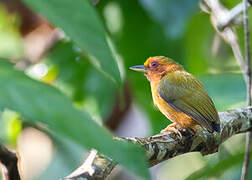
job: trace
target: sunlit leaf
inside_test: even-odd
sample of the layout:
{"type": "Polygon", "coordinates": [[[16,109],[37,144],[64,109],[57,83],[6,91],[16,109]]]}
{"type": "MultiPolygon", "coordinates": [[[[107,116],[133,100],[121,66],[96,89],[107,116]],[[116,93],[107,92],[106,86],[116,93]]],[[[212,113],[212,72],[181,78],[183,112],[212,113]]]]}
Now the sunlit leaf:
{"type": "Polygon", "coordinates": [[[0,41],[6,43],[0,43],[0,57],[9,58],[20,58],[24,56],[22,40],[18,27],[19,29],[19,23],[18,16],[13,13],[11,15],[0,2],[0,41]]]}
{"type": "Polygon", "coordinates": [[[11,111],[7,109],[0,113],[0,135],[1,141],[10,145],[15,146],[17,142],[17,139],[22,129],[22,125],[19,114],[13,111],[11,111]]]}

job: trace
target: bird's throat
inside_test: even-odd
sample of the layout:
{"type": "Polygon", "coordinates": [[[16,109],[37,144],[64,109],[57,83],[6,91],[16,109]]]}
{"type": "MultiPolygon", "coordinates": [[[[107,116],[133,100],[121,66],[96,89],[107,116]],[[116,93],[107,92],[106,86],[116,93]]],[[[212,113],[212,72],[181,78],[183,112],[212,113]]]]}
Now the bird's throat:
{"type": "Polygon", "coordinates": [[[166,73],[165,71],[161,72],[153,72],[149,71],[151,72],[145,73],[145,75],[150,82],[160,82],[162,78],[163,77],[167,74],[166,73]]]}

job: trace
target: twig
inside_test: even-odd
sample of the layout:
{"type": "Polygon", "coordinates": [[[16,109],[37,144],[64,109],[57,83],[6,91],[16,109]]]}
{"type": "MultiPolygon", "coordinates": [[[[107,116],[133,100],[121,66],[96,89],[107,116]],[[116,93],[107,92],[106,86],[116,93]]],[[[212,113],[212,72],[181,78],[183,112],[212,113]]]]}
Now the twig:
{"type": "MultiPolygon", "coordinates": [[[[239,16],[243,11],[243,3],[240,3],[238,4],[226,13],[226,15],[221,17],[220,20],[221,20],[218,25],[217,28],[219,31],[223,31],[226,27],[230,26],[231,23],[236,22],[234,23],[239,23],[241,21],[239,17],[239,16]]],[[[202,4],[205,2],[201,1],[200,2],[200,7],[204,12],[209,13],[211,8],[206,4],[202,4]]],[[[248,3],[248,6],[251,6],[251,3],[248,3]]]]}
{"type": "Polygon", "coordinates": [[[241,14],[243,10],[243,5],[244,4],[240,3],[237,5],[229,11],[228,15],[223,20],[218,26],[218,30],[221,31],[222,31],[234,21],[238,18],[236,17],[241,14]]]}
{"type": "MultiPolygon", "coordinates": [[[[230,10],[228,16],[226,16],[223,20],[218,26],[218,30],[221,31],[222,31],[233,22],[239,21],[238,17],[243,11],[243,3],[240,3],[238,4],[233,8],[230,10]]],[[[250,6],[252,5],[248,3],[247,5],[250,6]]]]}
{"type": "Polygon", "coordinates": [[[95,171],[93,167],[92,166],[92,165],[97,154],[97,151],[93,149],[90,152],[89,156],[87,158],[83,164],[77,169],[69,175],[62,180],[69,180],[76,179],[82,177],[86,177],[84,178],[90,179],[94,173],[95,171]]]}
{"type": "Polygon", "coordinates": [[[225,22],[225,20],[230,14],[230,13],[227,8],[224,7],[219,1],[220,0],[204,0],[205,6],[207,6],[207,7],[209,11],[212,24],[218,34],[225,42],[231,46],[233,52],[239,66],[243,74],[244,79],[246,79],[245,72],[246,71],[245,66],[244,60],[241,52],[240,47],[238,43],[238,38],[235,31],[232,27],[229,26],[225,27],[221,32],[218,27],[225,22]]]}
{"type": "Polygon", "coordinates": [[[19,180],[21,179],[18,168],[18,159],[15,153],[12,152],[8,150],[5,146],[0,143],[0,160],[2,165],[5,166],[6,170],[7,170],[5,174],[5,172],[3,172],[5,178],[9,180],[19,180]]]}
{"type": "MultiPolygon", "coordinates": [[[[221,124],[222,130],[220,134],[216,133],[211,133],[199,127],[198,129],[198,133],[194,134],[195,133],[189,130],[185,132],[181,131],[182,135],[181,139],[175,134],[171,132],[165,134],[159,134],[154,136],[143,138],[126,138],[116,137],[117,140],[124,141],[128,141],[132,143],[140,145],[144,150],[149,163],[150,167],[169,159],[182,154],[192,152],[200,152],[205,155],[217,152],[219,145],[232,136],[236,134],[246,132],[252,130],[252,107],[248,107],[244,108],[236,109],[229,111],[221,112],[219,113],[221,124]]],[[[96,180],[103,180],[109,175],[116,164],[113,160],[99,153],[94,160],[92,166],[95,170],[93,175],[88,177],[91,179],[96,180]]],[[[84,174],[86,172],[81,172],[84,174]]],[[[72,179],[77,180],[77,178],[72,179]]]]}
{"type": "MultiPolygon", "coordinates": [[[[212,23],[214,27],[218,33],[231,47],[242,72],[244,79],[247,85],[247,97],[248,105],[251,105],[251,80],[250,57],[250,49],[249,38],[248,22],[247,7],[252,3],[245,0],[230,11],[220,4],[219,0],[204,0],[207,6],[211,11],[211,17],[212,23]],[[244,17],[243,15],[244,21],[245,40],[246,54],[246,64],[244,61],[239,45],[237,40],[237,36],[234,30],[229,26],[232,21],[243,11],[244,17]]],[[[246,180],[250,157],[250,146],[252,139],[252,135],[249,131],[246,135],[246,145],[244,161],[241,177],[242,180],[246,180]]]]}
{"type": "MultiPolygon", "coordinates": [[[[250,35],[248,21],[248,17],[247,6],[248,8],[247,0],[243,0],[243,16],[244,28],[245,44],[245,48],[246,72],[246,76],[247,96],[247,100],[249,107],[251,104],[251,77],[250,58],[250,35]]],[[[251,132],[247,132],[246,134],[245,153],[243,167],[242,166],[241,180],[245,180],[247,179],[249,163],[250,163],[250,149],[252,138],[252,134],[251,132]]]]}

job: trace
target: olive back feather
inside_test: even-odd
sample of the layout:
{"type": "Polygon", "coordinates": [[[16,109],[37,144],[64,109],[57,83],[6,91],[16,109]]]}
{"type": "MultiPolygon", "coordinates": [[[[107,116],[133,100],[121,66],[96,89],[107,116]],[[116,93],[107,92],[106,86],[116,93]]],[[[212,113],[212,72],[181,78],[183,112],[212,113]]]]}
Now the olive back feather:
{"type": "Polygon", "coordinates": [[[158,89],[159,95],[173,108],[178,111],[182,112],[186,114],[195,120],[201,125],[206,128],[210,132],[216,131],[220,132],[219,117],[213,102],[208,95],[203,86],[195,77],[183,70],[180,71],[176,71],[169,73],[161,79],[158,89]]]}

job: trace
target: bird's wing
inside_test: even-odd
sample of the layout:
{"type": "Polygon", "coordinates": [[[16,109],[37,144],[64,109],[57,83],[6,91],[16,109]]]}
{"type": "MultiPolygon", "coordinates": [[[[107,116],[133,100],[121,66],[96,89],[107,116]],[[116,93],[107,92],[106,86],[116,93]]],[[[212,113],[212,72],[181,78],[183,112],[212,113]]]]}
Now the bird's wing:
{"type": "Polygon", "coordinates": [[[176,71],[169,74],[162,78],[158,88],[158,91],[160,95],[170,106],[178,111],[183,112],[194,119],[201,125],[211,132],[216,129],[214,126],[219,123],[219,117],[214,105],[212,101],[205,90],[202,84],[195,77],[188,73],[184,71],[176,71]]]}

